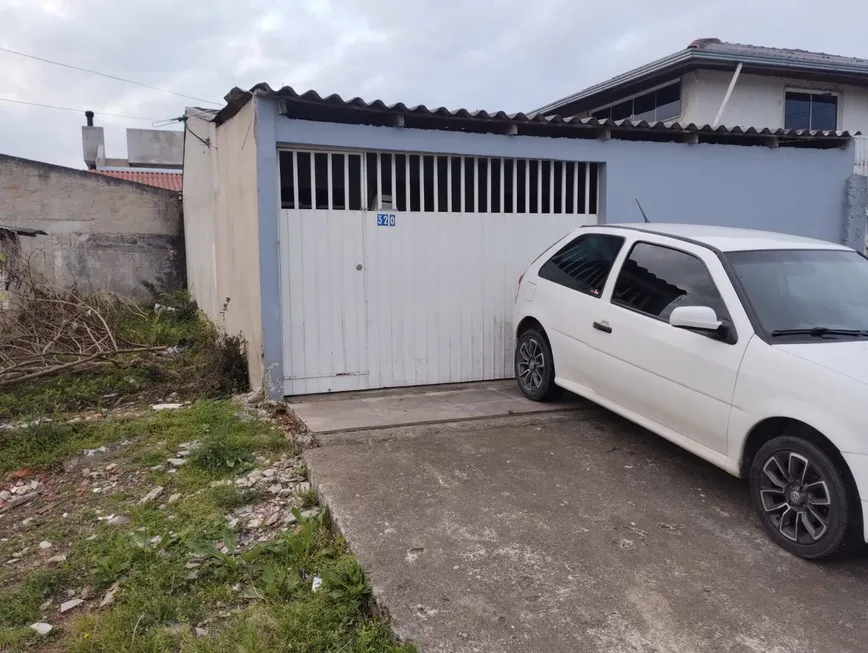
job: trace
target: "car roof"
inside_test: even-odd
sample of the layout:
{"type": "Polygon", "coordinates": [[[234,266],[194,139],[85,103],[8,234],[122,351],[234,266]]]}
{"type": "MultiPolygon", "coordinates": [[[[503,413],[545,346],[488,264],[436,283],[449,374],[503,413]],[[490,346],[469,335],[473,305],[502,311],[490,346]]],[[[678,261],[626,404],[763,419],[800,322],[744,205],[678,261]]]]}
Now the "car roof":
{"type": "Polygon", "coordinates": [[[599,228],[627,229],[692,241],[724,251],[811,249],[850,250],[846,246],[816,239],[760,230],[692,224],[658,223],[624,223],[622,224],[598,225],[599,228]]]}

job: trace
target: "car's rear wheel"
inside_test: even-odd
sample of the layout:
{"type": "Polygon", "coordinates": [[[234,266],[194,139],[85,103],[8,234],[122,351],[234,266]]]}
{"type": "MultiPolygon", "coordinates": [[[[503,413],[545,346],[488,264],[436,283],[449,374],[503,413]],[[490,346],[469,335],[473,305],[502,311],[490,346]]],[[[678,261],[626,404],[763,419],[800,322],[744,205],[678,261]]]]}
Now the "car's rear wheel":
{"type": "Polygon", "coordinates": [[[554,399],[562,394],[562,389],[554,383],[554,365],[551,348],[545,335],[536,329],[530,329],[521,333],[517,342],[514,367],[519,387],[524,395],[534,401],[545,401],[554,399]]]}
{"type": "Polygon", "coordinates": [[[750,474],[750,487],[753,504],[766,531],[777,544],[791,553],[807,559],[821,559],[838,552],[849,541],[854,525],[859,524],[853,517],[856,507],[847,477],[821,448],[804,438],[784,435],[772,439],[761,447],[753,459],[750,474]]]}

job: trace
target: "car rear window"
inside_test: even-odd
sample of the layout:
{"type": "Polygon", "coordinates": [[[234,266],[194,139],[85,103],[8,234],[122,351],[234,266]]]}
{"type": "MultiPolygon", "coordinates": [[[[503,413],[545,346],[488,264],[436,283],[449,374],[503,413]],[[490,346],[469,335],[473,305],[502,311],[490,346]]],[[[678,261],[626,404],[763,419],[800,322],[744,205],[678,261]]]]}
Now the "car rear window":
{"type": "Polygon", "coordinates": [[[594,297],[600,296],[617,255],[624,243],[624,238],[619,236],[592,233],[579,236],[563,247],[546,262],[539,270],[539,277],[594,297]]]}

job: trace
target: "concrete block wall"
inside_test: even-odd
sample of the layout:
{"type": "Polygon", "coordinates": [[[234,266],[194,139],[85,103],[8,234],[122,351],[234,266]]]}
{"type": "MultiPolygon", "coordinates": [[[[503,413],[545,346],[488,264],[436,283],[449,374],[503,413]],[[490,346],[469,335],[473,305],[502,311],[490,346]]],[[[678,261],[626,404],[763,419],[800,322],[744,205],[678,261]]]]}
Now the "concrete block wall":
{"type": "Polygon", "coordinates": [[[69,168],[0,154],[0,225],[44,230],[48,235],[21,239],[21,250],[47,282],[63,286],[74,286],[85,291],[109,291],[137,299],[148,296],[142,281],[183,288],[185,276],[181,199],[178,193],[69,168]]]}

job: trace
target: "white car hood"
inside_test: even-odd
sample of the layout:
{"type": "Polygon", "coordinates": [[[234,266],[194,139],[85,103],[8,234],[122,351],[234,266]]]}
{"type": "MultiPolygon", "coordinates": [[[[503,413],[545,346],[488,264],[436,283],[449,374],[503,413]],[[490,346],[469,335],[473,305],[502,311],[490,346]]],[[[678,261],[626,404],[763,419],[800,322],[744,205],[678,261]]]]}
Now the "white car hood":
{"type": "Polygon", "coordinates": [[[776,348],[810,362],[847,376],[862,383],[868,384],[868,340],[861,339],[850,341],[825,341],[825,342],[776,345],[776,348]]]}

